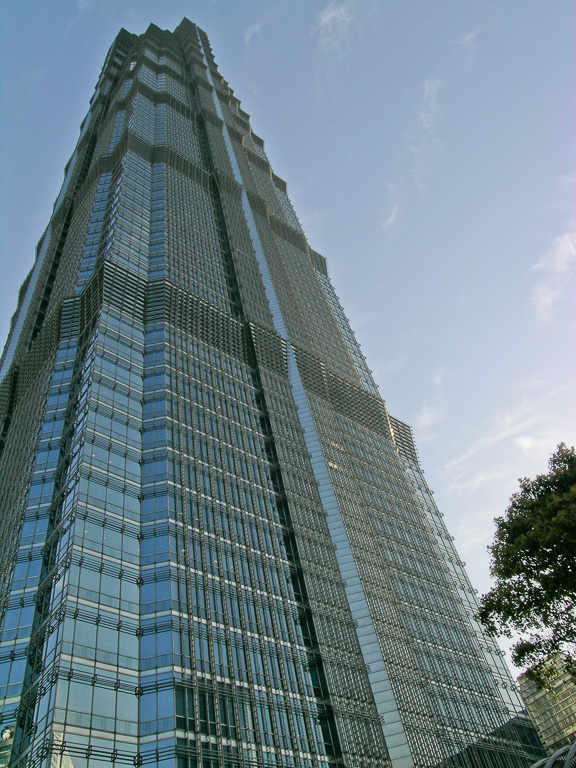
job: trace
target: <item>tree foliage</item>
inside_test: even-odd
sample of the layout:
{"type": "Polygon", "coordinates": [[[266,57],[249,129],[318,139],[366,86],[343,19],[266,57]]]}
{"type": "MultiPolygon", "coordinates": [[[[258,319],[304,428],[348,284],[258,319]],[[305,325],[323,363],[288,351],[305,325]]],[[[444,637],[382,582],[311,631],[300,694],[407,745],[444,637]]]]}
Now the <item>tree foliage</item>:
{"type": "Polygon", "coordinates": [[[491,554],[491,572],[496,584],[481,600],[478,617],[491,634],[511,637],[517,632],[521,637],[513,647],[512,660],[517,666],[527,668],[527,675],[541,686],[549,684],[546,661],[559,653],[565,654],[567,667],[576,676],[576,452],[561,443],[550,459],[548,474],[520,480],[520,491],[514,494],[504,516],[497,518],[495,539],[488,549],[491,554]]]}

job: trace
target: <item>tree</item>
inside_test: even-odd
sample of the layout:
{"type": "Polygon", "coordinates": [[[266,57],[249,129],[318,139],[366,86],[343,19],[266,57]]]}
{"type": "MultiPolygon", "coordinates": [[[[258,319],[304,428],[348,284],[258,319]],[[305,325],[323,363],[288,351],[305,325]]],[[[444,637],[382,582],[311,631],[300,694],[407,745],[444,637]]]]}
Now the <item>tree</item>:
{"type": "Polygon", "coordinates": [[[568,670],[576,677],[576,450],[561,443],[550,458],[548,474],[520,480],[520,491],[514,494],[504,516],[497,518],[495,540],[487,549],[491,554],[491,572],[496,584],[481,599],[478,617],[491,634],[510,637],[517,632],[521,638],[513,645],[512,659],[515,665],[527,668],[526,675],[542,687],[547,687],[549,679],[547,660],[561,653],[565,655],[568,670]]]}

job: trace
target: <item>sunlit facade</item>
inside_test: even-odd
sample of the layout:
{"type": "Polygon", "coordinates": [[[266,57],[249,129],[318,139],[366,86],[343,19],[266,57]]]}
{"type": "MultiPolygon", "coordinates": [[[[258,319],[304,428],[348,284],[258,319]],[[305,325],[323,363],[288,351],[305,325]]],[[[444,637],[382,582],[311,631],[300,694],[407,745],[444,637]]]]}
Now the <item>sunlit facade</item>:
{"type": "Polygon", "coordinates": [[[2,640],[0,646],[1,764],[21,768],[92,768],[102,766],[355,768],[526,768],[544,754],[521,705],[499,650],[474,621],[475,595],[422,474],[409,426],[388,414],[328,277],[325,258],[310,248],[285,190],[232,90],[218,73],[206,34],[185,19],[173,34],[152,26],[140,37],[122,30],[110,49],[33,268],[22,287],[0,368],[2,640]]]}
{"type": "MultiPolygon", "coordinates": [[[[554,674],[549,682],[549,688],[539,688],[535,682],[523,675],[519,677],[520,693],[529,714],[549,755],[552,755],[561,748],[573,745],[576,741],[576,684],[567,668],[563,657],[559,656],[548,662],[549,666],[554,669],[554,674]]],[[[576,755],[576,746],[574,751],[576,755]]]]}

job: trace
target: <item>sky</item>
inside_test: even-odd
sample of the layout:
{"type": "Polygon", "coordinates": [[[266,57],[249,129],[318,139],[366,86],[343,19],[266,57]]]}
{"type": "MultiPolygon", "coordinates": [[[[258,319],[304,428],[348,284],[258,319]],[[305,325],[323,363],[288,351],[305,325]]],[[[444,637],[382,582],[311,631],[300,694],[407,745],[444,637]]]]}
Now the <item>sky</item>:
{"type": "Polygon", "coordinates": [[[275,172],[287,181],[289,193],[312,247],[327,257],[330,275],[391,414],[413,426],[425,474],[478,592],[490,589],[488,545],[494,534],[493,519],[504,512],[520,478],[546,472],[548,457],[559,443],[576,444],[575,352],[576,216],[575,108],[576,8],[571,0],[509,0],[488,3],[469,0],[31,0],[0,0],[0,292],[0,338],[5,339],[19,286],[33,263],[35,246],[46,225],[106,53],[121,26],[139,35],[152,23],[173,30],[185,15],[207,31],[218,64],[264,143],[275,172]]]}

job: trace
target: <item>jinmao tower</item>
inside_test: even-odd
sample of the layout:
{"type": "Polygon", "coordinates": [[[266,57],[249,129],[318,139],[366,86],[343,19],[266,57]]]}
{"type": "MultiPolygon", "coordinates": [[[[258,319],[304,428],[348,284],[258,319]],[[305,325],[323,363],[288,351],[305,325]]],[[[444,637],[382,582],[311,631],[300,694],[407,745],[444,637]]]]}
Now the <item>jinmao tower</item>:
{"type": "Polygon", "coordinates": [[[0,371],[0,561],[2,634],[0,648],[0,764],[17,768],[91,768],[114,765],[208,768],[525,768],[544,755],[497,648],[474,620],[475,595],[422,474],[410,427],[388,414],[328,277],[325,258],[310,248],[286,192],[236,95],[218,72],[206,34],[185,18],[173,33],[151,26],[143,36],[121,30],[108,53],[47,228],[38,243],[35,262],[20,291],[0,371]]]}

